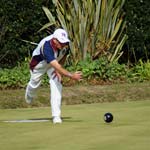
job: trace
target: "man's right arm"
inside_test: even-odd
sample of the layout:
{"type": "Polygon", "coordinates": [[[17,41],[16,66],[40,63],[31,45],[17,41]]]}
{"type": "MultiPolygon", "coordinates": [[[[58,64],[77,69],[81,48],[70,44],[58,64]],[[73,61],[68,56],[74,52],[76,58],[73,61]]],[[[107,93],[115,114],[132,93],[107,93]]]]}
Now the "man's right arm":
{"type": "Polygon", "coordinates": [[[82,75],[81,72],[71,73],[65,69],[59,64],[57,60],[54,60],[50,62],[50,65],[58,71],[59,73],[71,78],[75,80],[81,80],[82,79],[82,75]]]}

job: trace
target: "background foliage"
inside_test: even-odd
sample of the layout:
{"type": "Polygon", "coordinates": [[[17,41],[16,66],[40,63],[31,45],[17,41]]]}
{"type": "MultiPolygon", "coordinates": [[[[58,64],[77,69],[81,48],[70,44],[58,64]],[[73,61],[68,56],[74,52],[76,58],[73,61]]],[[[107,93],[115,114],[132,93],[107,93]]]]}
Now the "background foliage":
{"type": "MultiPolygon", "coordinates": [[[[42,6],[47,6],[55,18],[56,11],[55,7],[52,2],[52,0],[42,0],[44,1],[36,0],[10,0],[12,1],[1,0],[0,5],[0,70],[0,88],[2,89],[15,87],[20,88],[25,87],[29,79],[29,75],[28,61],[30,58],[31,53],[35,46],[29,43],[26,43],[21,40],[24,40],[38,42],[44,37],[49,34],[47,29],[41,32],[37,32],[44,24],[48,22],[47,18],[43,11],[42,6]]],[[[124,7],[126,19],[126,28],[125,32],[128,36],[128,39],[125,44],[123,48],[124,52],[119,62],[110,63],[103,57],[95,61],[93,61],[88,57],[83,61],[76,63],[73,67],[67,66],[69,70],[73,71],[76,70],[80,70],[84,72],[84,78],[88,80],[92,79],[109,80],[109,81],[116,80],[126,80],[130,82],[137,81],[142,82],[140,81],[150,80],[150,73],[149,75],[150,65],[149,61],[150,55],[150,28],[149,30],[150,22],[150,17],[149,19],[150,11],[150,0],[126,0],[124,7]],[[124,64],[129,61],[131,68],[129,68],[124,64]],[[136,61],[136,65],[134,66],[130,63],[135,63],[136,61]]],[[[48,83],[46,76],[43,81],[44,86],[48,83]]]]}
{"type": "Polygon", "coordinates": [[[42,5],[47,5],[48,1],[44,0],[45,1],[35,0],[10,0],[12,1],[5,0],[1,0],[0,5],[0,34],[0,67],[9,67],[16,66],[18,61],[19,62],[24,61],[24,60],[26,56],[30,56],[30,54],[32,50],[35,46],[31,45],[32,44],[27,44],[21,41],[22,39],[37,42],[46,35],[44,32],[38,33],[37,32],[40,27],[46,20],[45,16],[42,10],[42,5]]]}
{"type": "MultiPolygon", "coordinates": [[[[10,0],[12,1],[5,0],[1,0],[0,5],[0,63],[0,68],[3,67],[10,68],[8,67],[16,66],[18,62],[24,61],[25,57],[29,56],[35,46],[27,43],[22,42],[21,39],[29,40],[30,41],[37,42],[47,34],[45,31],[36,33],[44,24],[48,22],[48,21],[42,9],[42,6],[45,6],[49,8],[54,15],[55,8],[51,0],[42,0],[44,1],[36,0],[10,0]]],[[[149,45],[150,37],[150,28],[149,30],[150,22],[150,17],[149,19],[150,11],[150,0],[126,0],[124,7],[127,25],[126,28],[126,34],[128,35],[128,39],[123,49],[124,53],[119,62],[128,62],[126,61],[134,62],[138,62],[139,59],[147,60],[150,56],[150,43],[149,45]]]]}
{"type": "Polygon", "coordinates": [[[122,57],[122,61],[127,61],[128,60],[133,63],[137,63],[139,59],[148,60],[150,57],[150,27],[149,29],[150,23],[150,1],[148,0],[127,0],[124,7],[126,14],[126,19],[127,23],[126,30],[126,34],[128,35],[128,39],[124,48],[124,56],[122,57]]]}
{"type": "Polygon", "coordinates": [[[94,60],[105,54],[110,61],[116,61],[119,59],[123,52],[121,52],[122,47],[127,39],[127,35],[123,33],[125,25],[125,23],[123,15],[124,13],[122,8],[126,0],[116,0],[118,1],[113,0],[109,1],[110,0],[84,0],[86,1],[78,0],[79,1],[73,0],[69,0],[65,1],[59,0],[52,0],[56,8],[56,12],[55,16],[52,15],[50,10],[45,7],[43,9],[49,21],[47,24],[40,29],[46,29],[52,25],[58,27],[60,26],[67,30],[70,38],[72,42],[70,44],[71,51],[73,62],[77,62],[86,58],[88,53],[94,60]]]}
{"type": "MultiPolygon", "coordinates": [[[[88,82],[92,84],[116,83],[125,82],[141,82],[150,80],[150,62],[148,61],[144,63],[142,60],[134,67],[130,68],[127,68],[127,66],[123,64],[119,64],[119,63],[115,61],[111,63],[110,64],[106,57],[102,57],[94,61],[89,58],[85,58],[87,59],[83,61],[81,61],[75,65],[71,66],[66,66],[67,69],[74,72],[75,71],[82,71],[83,73],[83,81],[78,84],[82,83],[82,85],[87,83],[88,82]]],[[[0,69],[0,89],[2,90],[4,89],[25,88],[29,80],[30,75],[28,63],[28,59],[23,63],[19,64],[15,67],[12,69],[0,69]]],[[[46,86],[49,85],[49,81],[47,75],[45,75],[42,81],[42,86],[46,86]]],[[[67,78],[63,78],[63,84],[66,85],[71,85],[75,83],[71,80],[67,78]]]]}

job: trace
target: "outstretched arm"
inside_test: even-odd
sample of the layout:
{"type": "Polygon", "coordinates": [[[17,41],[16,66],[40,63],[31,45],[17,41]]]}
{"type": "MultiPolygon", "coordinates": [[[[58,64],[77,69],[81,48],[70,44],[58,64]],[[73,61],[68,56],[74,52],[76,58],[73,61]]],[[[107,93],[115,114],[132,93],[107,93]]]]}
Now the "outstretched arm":
{"type": "Polygon", "coordinates": [[[80,72],[71,73],[65,69],[59,64],[57,60],[54,60],[50,62],[50,65],[58,71],[59,73],[71,78],[71,79],[76,80],[81,80],[82,78],[82,73],[80,72]]]}

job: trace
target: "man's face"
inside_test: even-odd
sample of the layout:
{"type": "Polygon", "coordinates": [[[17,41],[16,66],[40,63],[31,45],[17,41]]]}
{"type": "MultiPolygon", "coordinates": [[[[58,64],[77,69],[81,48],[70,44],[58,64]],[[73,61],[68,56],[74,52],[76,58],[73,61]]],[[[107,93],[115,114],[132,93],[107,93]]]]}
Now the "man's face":
{"type": "Polygon", "coordinates": [[[56,48],[60,50],[61,50],[69,45],[67,44],[69,43],[60,43],[57,39],[55,43],[56,44],[56,48]]]}

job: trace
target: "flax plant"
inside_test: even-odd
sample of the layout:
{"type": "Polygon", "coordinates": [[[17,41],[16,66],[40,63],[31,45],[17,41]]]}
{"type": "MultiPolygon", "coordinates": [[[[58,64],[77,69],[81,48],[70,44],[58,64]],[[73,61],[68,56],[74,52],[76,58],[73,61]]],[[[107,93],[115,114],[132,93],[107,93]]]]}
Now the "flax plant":
{"type": "Polygon", "coordinates": [[[125,22],[123,19],[123,13],[122,8],[126,0],[69,0],[52,0],[56,8],[57,18],[56,20],[49,9],[45,7],[42,7],[46,15],[49,20],[50,21],[39,30],[42,30],[54,25],[57,27],[62,27],[68,31],[69,36],[72,41],[70,45],[71,50],[74,61],[82,60],[86,58],[87,54],[90,54],[91,58],[94,59],[98,58],[102,55],[105,54],[110,61],[117,61],[122,54],[121,50],[127,38],[127,35],[123,35],[123,31],[125,27],[125,22]]]}

